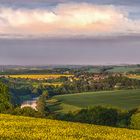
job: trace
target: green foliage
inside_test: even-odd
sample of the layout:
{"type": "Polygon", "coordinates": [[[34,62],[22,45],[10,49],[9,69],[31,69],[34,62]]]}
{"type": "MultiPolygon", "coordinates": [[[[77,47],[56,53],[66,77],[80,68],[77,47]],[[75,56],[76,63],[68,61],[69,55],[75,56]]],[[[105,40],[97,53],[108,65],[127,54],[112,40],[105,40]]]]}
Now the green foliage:
{"type": "Polygon", "coordinates": [[[97,106],[92,108],[87,109],[83,109],[79,112],[78,113],[76,116],[76,120],[81,121],[79,122],[84,122],[96,124],[101,125],[108,125],[112,126],[116,125],[118,118],[118,113],[116,109],[103,107],[101,106],[97,106]]]}
{"type": "Polygon", "coordinates": [[[42,88],[40,86],[36,87],[33,87],[33,82],[29,80],[21,79],[17,79],[7,78],[3,79],[5,78],[2,79],[3,83],[4,83],[9,87],[9,91],[11,95],[11,100],[13,105],[19,105],[26,100],[31,100],[29,99],[35,98],[40,95],[42,94],[42,88]]]}
{"type": "Polygon", "coordinates": [[[43,93],[39,98],[37,101],[37,108],[38,112],[45,116],[46,116],[47,112],[48,114],[48,109],[46,105],[46,101],[48,97],[48,92],[46,91],[44,92],[43,93]]]}
{"type": "MultiPolygon", "coordinates": [[[[129,128],[130,124],[130,122],[132,126],[132,121],[133,115],[137,112],[133,112],[135,109],[127,111],[128,110],[123,110],[119,108],[104,106],[94,106],[96,107],[92,107],[79,110],[80,111],[65,113],[67,114],[62,114],[58,115],[56,119],[58,119],[68,121],[77,122],[93,124],[99,125],[112,126],[120,127],[125,128],[129,128]]],[[[137,126],[137,128],[138,130],[139,124],[140,123],[136,122],[135,123],[137,126]]],[[[135,128],[136,130],[136,127],[132,127],[135,128]]],[[[137,121],[139,121],[138,119],[137,121]]],[[[134,120],[133,123],[134,124],[134,120]]]]}
{"type": "Polygon", "coordinates": [[[140,113],[137,113],[133,115],[132,114],[131,121],[130,127],[134,129],[140,129],[140,113]]]}
{"type": "Polygon", "coordinates": [[[111,74],[98,74],[82,73],[84,74],[80,74],[76,76],[74,76],[78,79],[74,79],[74,78],[64,82],[64,84],[60,87],[54,87],[50,90],[48,89],[49,92],[52,96],[57,94],[61,94],[78,93],[84,92],[97,91],[109,90],[120,89],[136,89],[140,88],[140,81],[135,79],[131,79],[120,74],[113,75],[111,74]]]}
{"type": "Polygon", "coordinates": [[[119,114],[117,109],[113,108],[106,107],[100,106],[94,106],[96,107],[91,107],[86,109],[82,109],[79,111],[75,113],[69,113],[63,116],[63,119],[69,121],[74,121],[78,122],[87,123],[101,125],[116,126],[117,123],[119,118],[119,114]]]}
{"type": "Polygon", "coordinates": [[[12,113],[14,115],[26,116],[35,117],[42,117],[40,113],[32,108],[31,107],[27,107],[21,108],[17,107],[17,109],[16,107],[12,113]]]}
{"type": "Polygon", "coordinates": [[[12,104],[10,102],[10,97],[9,93],[8,88],[7,86],[1,83],[0,84],[0,112],[3,112],[11,108],[12,108],[12,104]]]}

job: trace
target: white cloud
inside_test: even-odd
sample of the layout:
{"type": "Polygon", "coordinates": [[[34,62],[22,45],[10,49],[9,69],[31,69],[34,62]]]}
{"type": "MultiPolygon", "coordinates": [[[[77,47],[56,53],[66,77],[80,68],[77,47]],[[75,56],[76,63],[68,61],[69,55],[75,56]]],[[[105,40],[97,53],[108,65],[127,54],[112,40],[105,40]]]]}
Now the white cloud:
{"type": "Polygon", "coordinates": [[[102,6],[85,3],[70,3],[68,4],[60,4],[50,10],[51,9],[47,9],[35,8],[34,9],[20,8],[15,9],[8,7],[1,7],[0,10],[0,34],[5,34],[8,36],[13,36],[17,35],[24,36],[31,35],[35,37],[36,36],[60,36],[64,37],[67,36],[80,35],[89,36],[108,35],[123,34],[140,33],[140,21],[138,20],[133,20],[128,18],[128,13],[115,7],[115,6],[106,5],[102,6]]]}

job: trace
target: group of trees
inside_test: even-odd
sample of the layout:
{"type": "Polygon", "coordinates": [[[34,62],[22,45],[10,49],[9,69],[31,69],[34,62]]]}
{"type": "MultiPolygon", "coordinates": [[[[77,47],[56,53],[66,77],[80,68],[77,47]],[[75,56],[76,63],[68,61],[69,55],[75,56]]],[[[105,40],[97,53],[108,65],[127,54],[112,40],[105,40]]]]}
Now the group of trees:
{"type": "Polygon", "coordinates": [[[50,112],[47,106],[46,105],[46,101],[48,97],[48,93],[47,92],[43,92],[42,95],[40,95],[36,102],[37,102],[36,105],[36,109],[30,108],[32,107],[22,107],[24,108],[17,107],[13,108],[10,113],[14,115],[31,116],[29,117],[46,117],[50,112]]]}
{"type": "Polygon", "coordinates": [[[139,129],[140,131],[140,110],[139,113],[134,114],[131,118],[131,123],[130,127],[134,129],[139,129]]]}
{"type": "MultiPolygon", "coordinates": [[[[19,108],[21,107],[15,107],[12,105],[10,95],[7,86],[1,83],[0,84],[0,113],[10,113],[15,115],[19,115],[35,117],[50,117],[54,119],[77,122],[94,124],[101,125],[113,126],[120,127],[124,127],[136,129],[140,129],[140,109],[138,108],[132,109],[127,111],[116,108],[103,106],[99,106],[91,107],[74,112],[70,112],[66,114],[55,114],[51,112],[48,108],[46,104],[46,101],[48,97],[48,92],[43,92],[40,96],[37,102],[37,110],[35,110],[29,107],[19,108]]],[[[110,82],[114,83],[115,79],[110,82]]],[[[121,79],[123,81],[127,80],[125,79],[121,79]]],[[[107,80],[110,81],[110,79],[107,80]]],[[[120,79],[117,80],[121,81],[120,80],[120,79]]]]}
{"type": "Polygon", "coordinates": [[[35,81],[32,81],[24,79],[16,78],[18,79],[14,78],[16,79],[8,78],[1,78],[1,81],[6,84],[9,88],[9,91],[11,95],[11,100],[13,105],[19,105],[25,100],[29,100],[29,99],[37,97],[42,94],[43,90],[42,87],[39,86],[35,87],[33,86],[33,82],[35,81]]]}
{"type": "Polygon", "coordinates": [[[3,72],[0,71],[0,74],[5,75],[11,75],[12,73],[12,75],[16,74],[14,75],[19,74],[56,74],[60,73],[58,74],[70,73],[75,71],[75,69],[67,68],[53,68],[45,67],[33,69],[31,66],[31,68],[27,68],[21,69],[23,68],[20,69],[19,67],[16,71],[14,68],[6,69],[5,68],[3,72]]]}
{"type": "Polygon", "coordinates": [[[44,117],[48,115],[50,112],[50,111],[47,106],[46,103],[46,101],[48,97],[48,92],[43,92],[42,94],[37,101],[37,107],[36,107],[38,111],[41,115],[41,116],[45,116],[44,117]]]}
{"type": "MultiPolygon", "coordinates": [[[[34,108],[29,107],[19,108],[21,107],[14,105],[12,99],[13,99],[10,93],[9,92],[9,88],[4,84],[0,82],[0,113],[9,113],[15,115],[31,116],[32,117],[43,117],[47,116],[47,114],[49,111],[47,107],[46,106],[46,99],[48,98],[48,94],[47,92],[43,92],[40,96],[37,102],[37,110],[32,109],[34,108]]],[[[27,92],[26,91],[25,88],[23,91],[27,92]]],[[[23,93],[19,93],[17,94],[21,94],[23,93]]]]}
{"type": "Polygon", "coordinates": [[[137,129],[140,129],[140,109],[138,108],[133,109],[129,110],[123,110],[118,108],[102,106],[94,106],[96,107],[91,107],[74,112],[70,112],[66,114],[57,115],[56,118],[62,120],[76,122],[86,123],[100,125],[110,126],[121,127],[137,129]]]}
{"type": "Polygon", "coordinates": [[[83,77],[77,77],[77,79],[68,80],[64,82],[62,86],[46,86],[46,90],[48,91],[50,97],[51,96],[65,94],[77,93],[86,92],[98,91],[105,90],[122,89],[135,89],[140,88],[140,80],[132,79],[128,78],[124,76],[120,75],[113,76],[111,75],[103,79],[97,81],[92,78],[90,78],[92,77],[87,75],[83,77]]]}
{"type": "Polygon", "coordinates": [[[140,80],[132,79],[131,79],[120,74],[116,75],[110,74],[98,74],[99,76],[99,80],[95,80],[94,75],[95,74],[82,72],[81,73],[77,73],[74,77],[67,78],[69,77],[62,77],[55,79],[49,79],[40,81],[36,80],[26,79],[14,79],[6,78],[8,79],[3,79],[3,82],[8,86],[13,98],[13,103],[18,105],[19,104],[24,101],[24,99],[36,97],[41,95],[44,91],[48,91],[48,96],[51,97],[55,95],[68,94],[75,93],[88,92],[105,90],[122,89],[133,89],[140,88],[140,80]],[[56,82],[61,83],[63,84],[57,86],[52,84],[56,82]],[[51,83],[47,85],[40,84],[43,83],[51,83]]]}
{"type": "Polygon", "coordinates": [[[8,87],[0,82],[0,113],[6,112],[6,111],[11,109],[12,107],[11,101],[10,98],[11,100],[9,92],[8,87]]]}
{"type": "Polygon", "coordinates": [[[14,115],[23,116],[36,117],[43,117],[42,114],[39,114],[41,113],[36,110],[30,107],[23,107],[25,108],[15,107],[17,108],[13,108],[13,110],[11,110],[10,114],[14,115]]]}

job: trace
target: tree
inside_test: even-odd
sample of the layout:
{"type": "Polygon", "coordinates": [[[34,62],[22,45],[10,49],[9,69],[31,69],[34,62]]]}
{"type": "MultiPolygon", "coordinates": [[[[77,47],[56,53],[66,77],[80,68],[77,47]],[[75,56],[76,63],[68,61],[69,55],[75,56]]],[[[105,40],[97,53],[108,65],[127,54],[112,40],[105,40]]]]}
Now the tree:
{"type": "Polygon", "coordinates": [[[117,109],[113,108],[106,107],[100,106],[96,106],[94,107],[93,107],[85,109],[81,109],[80,111],[72,113],[69,113],[63,116],[62,119],[67,120],[65,121],[70,121],[79,122],[92,124],[103,125],[112,126],[116,126],[119,118],[119,113],[117,109]]]}
{"type": "Polygon", "coordinates": [[[10,93],[9,95],[8,87],[0,82],[0,111],[1,113],[7,110],[12,108],[12,105],[10,101],[10,93]]]}
{"type": "Polygon", "coordinates": [[[108,125],[112,126],[116,125],[116,124],[118,120],[118,115],[119,117],[117,109],[105,107],[100,106],[96,106],[88,109],[84,109],[79,112],[78,115],[81,115],[81,120],[82,122],[82,119],[88,122],[89,123],[91,123],[101,125],[108,125]],[[83,115],[84,118],[82,118],[83,115]]]}
{"type": "Polygon", "coordinates": [[[131,120],[131,122],[130,127],[134,129],[140,129],[140,113],[139,113],[132,115],[131,120]]]}
{"type": "Polygon", "coordinates": [[[47,107],[46,106],[46,101],[48,97],[48,92],[46,91],[44,92],[43,93],[39,98],[37,101],[37,107],[38,113],[39,111],[42,115],[46,116],[46,115],[48,112],[49,111],[47,107]]]}

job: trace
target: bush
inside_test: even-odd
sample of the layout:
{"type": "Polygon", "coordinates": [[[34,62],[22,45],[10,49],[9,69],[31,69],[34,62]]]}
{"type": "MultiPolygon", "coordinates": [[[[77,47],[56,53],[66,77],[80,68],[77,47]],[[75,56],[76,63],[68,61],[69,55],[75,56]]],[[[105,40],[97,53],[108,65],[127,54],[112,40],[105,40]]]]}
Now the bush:
{"type": "Polygon", "coordinates": [[[79,111],[74,112],[70,112],[66,114],[53,115],[56,117],[54,117],[55,119],[68,121],[77,122],[93,124],[102,125],[110,126],[114,126],[124,128],[130,128],[130,124],[131,126],[131,128],[139,129],[140,125],[140,122],[139,122],[139,126],[137,121],[139,121],[140,121],[138,118],[137,116],[136,121],[134,118],[134,117],[136,114],[140,114],[140,108],[135,108],[130,110],[126,110],[118,108],[103,106],[94,106],[96,107],[85,108],[87,109],[82,109],[79,111]]]}
{"type": "Polygon", "coordinates": [[[84,109],[83,109],[78,112],[73,113],[69,113],[60,117],[60,119],[68,121],[80,122],[85,123],[95,124],[99,125],[103,125],[116,126],[116,125],[118,121],[119,115],[118,110],[114,108],[110,108],[101,106],[95,106],[95,107],[84,109]]]}
{"type": "Polygon", "coordinates": [[[133,112],[133,110],[128,110],[118,109],[119,116],[117,126],[118,127],[125,128],[123,127],[127,128],[130,124],[130,120],[133,112]]]}
{"type": "Polygon", "coordinates": [[[40,113],[32,108],[30,107],[28,107],[20,108],[19,107],[15,109],[12,114],[17,115],[24,116],[37,117],[42,117],[40,113]]]}
{"type": "Polygon", "coordinates": [[[105,107],[99,106],[95,106],[95,107],[87,109],[88,110],[82,110],[77,114],[77,118],[80,118],[79,122],[80,121],[81,121],[85,120],[86,122],[100,125],[107,125],[112,126],[116,125],[116,124],[118,120],[118,115],[119,117],[117,109],[105,107]]]}
{"type": "Polygon", "coordinates": [[[140,131],[140,113],[138,113],[133,115],[132,114],[130,127],[134,129],[139,129],[140,131]]]}

